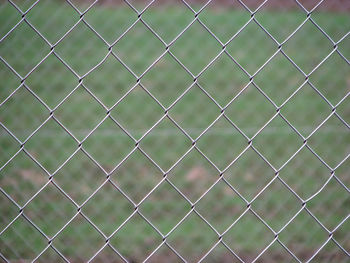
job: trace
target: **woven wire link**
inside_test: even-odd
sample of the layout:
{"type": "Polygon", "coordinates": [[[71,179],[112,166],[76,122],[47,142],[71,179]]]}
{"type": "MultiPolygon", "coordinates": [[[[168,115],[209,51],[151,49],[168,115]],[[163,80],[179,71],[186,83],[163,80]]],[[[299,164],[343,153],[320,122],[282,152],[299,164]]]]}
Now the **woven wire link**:
{"type": "MultiPolygon", "coordinates": [[[[301,22],[282,39],[274,34],[258,17],[270,3],[272,10],[277,7],[273,1],[248,1],[238,0],[231,4],[250,17],[239,28],[224,41],[211,28],[210,24],[203,18],[205,13],[215,1],[210,0],[197,6],[186,0],[176,1],[190,18],[174,36],[166,39],[145,17],[155,15],[151,9],[158,8],[156,0],[145,3],[139,8],[138,2],[125,0],[117,3],[126,7],[137,19],[131,20],[116,39],[109,39],[88,19],[90,13],[104,5],[117,4],[112,1],[88,1],[82,5],[77,1],[68,0],[57,2],[57,6],[65,4],[71,12],[73,22],[63,34],[55,39],[48,38],[28,16],[45,1],[24,2],[9,0],[1,1],[1,5],[8,4],[16,10],[17,20],[11,28],[1,36],[0,45],[5,42],[18,30],[25,25],[44,43],[42,57],[25,71],[19,70],[1,51],[0,58],[3,68],[13,73],[19,85],[1,98],[0,109],[6,110],[9,104],[21,92],[34,99],[34,103],[44,109],[45,113],[30,132],[18,133],[1,119],[2,137],[11,138],[18,147],[13,153],[4,142],[0,166],[1,179],[0,190],[4,198],[1,204],[0,257],[5,262],[12,261],[10,250],[16,251],[20,245],[8,241],[9,231],[22,231],[18,222],[26,222],[29,228],[45,240],[45,246],[31,254],[30,262],[50,260],[50,255],[66,262],[76,262],[74,254],[66,251],[75,250],[82,244],[66,244],[57,246],[55,241],[78,225],[85,224],[102,240],[98,247],[83,248],[94,252],[82,261],[90,262],[101,259],[105,261],[150,261],[165,248],[171,255],[168,259],[172,261],[213,261],[214,253],[219,248],[238,262],[260,262],[276,245],[280,254],[297,262],[309,262],[315,260],[331,246],[337,247],[336,259],[348,261],[350,256],[349,244],[338,239],[337,233],[341,231],[346,234],[350,215],[345,203],[339,207],[347,213],[331,229],[309,206],[332,185],[344,193],[349,202],[349,172],[345,170],[345,177],[338,177],[338,171],[347,165],[349,154],[349,133],[348,113],[343,114],[339,108],[348,106],[349,89],[336,101],[329,99],[312,80],[313,74],[335,56],[348,66],[347,48],[340,48],[349,38],[350,31],[337,37],[330,36],[314,15],[321,8],[328,10],[346,9],[347,2],[337,2],[338,6],[315,0],[311,8],[307,6],[309,1],[289,1],[302,15],[301,22]],[[63,66],[73,80],[67,78],[67,82],[74,84],[66,94],[55,103],[49,103],[29,84],[31,76],[51,58],[63,66]],[[303,80],[283,101],[279,102],[263,89],[258,79],[279,55],[284,58],[303,80]],[[306,151],[328,175],[311,195],[304,196],[280,175],[300,155],[306,151]],[[318,63],[307,69],[288,54],[287,46],[306,25],[312,26],[332,48],[318,63]],[[236,94],[223,103],[215,93],[220,93],[220,87],[213,93],[208,91],[201,80],[224,55],[247,81],[236,94]],[[5,171],[22,155],[44,175],[47,179],[37,178],[39,187],[23,203],[15,199],[6,186],[5,178],[12,176],[5,171]],[[140,25],[157,41],[161,49],[142,70],[129,65],[128,58],[118,51],[118,45],[140,25]],[[193,68],[174,47],[195,25],[205,31],[218,50],[214,57],[208,59],[199,71],[193,68]],[[249,65],[243,65],[237,57],[231,54],[230,44],[238,51],[241,47],[234,42],[252,26],[256,26],[274,48],[261,65],[253,70],[249,65]],[[104,56],[92,65],[85,65],[83,70],[68,62],[69,56],[63,56],[58,50],[78,27],[82,27],[95,38],[91,41],[104,56]],[[107,63],[114,63],[129,75],[129,88],[112,103],[106,103],[98,94],[98,90],[90,88],[88,80],[107,63]],[[166,57],[172,59],[190,81],[169,103],[161,99],[157,91],[152,91],[152,82],[146,80],[150,73],[161,69],[161,62],[166,57]],[[244,187],[239,187],[226,176],[248,153],[256,155],[259,163],[271,172],[271,176],[254,195],[247,197],[244,187]],[[328,111],[317,124],[306,129],[298,126],[283,110],[307,88],[313,91],[313,96],[323,101],[328,111]],[[197,90],[205,98],[204,105],[211,105],[217,113],[205,127],[192,130],[182,126],[180,114],[172,114],[193,90],[197,90]],[[258,118],[251,121],[260,127],[252,130],[242,126],[227,113],[247,92],[256,92],[271,109],[273,113],[260,124],[258,118]],[[291,195],[297,208],[289,218],[278,227],[273,226],[264,213],[255,206],[277,183],[284,189],[282,195],[291,195]],[[73,143],[67,149],[64,141],[58,142],[66,157],[52,166],[42,162],[37,153],[30,150],[30,143],[38,136],[45,136],[44,129],[50,123],[73,143]],[[292,133],[300,144],[283,162],[273,161],[258,141],[259,136],[270,133],[278,137],[282,130],[277,130],[277,135],[268,128],[277,120],[281,121],[288,133],[292,133]],[[347,143],[345,155],[335,162],[329,162],[310,141],[326,126],[330,120],[337,120],[343,132],[335,132],[347,143]],[[302,255],[281,236],[291,236],[287,229],[304,213],[319,230],[316,239],[325,236],[315,250],[306,252],[302,255]],[[51,202],[52,209],[58,210],[65,219],[63,224],[50,231],[39,225],[31,211],[42,194],[54,192],[71,207],[69,213],[57,205],[59,201],[55,199],[51,202]],[[64,174],[69,174],[69,165],[78,155],[87,160],[78,170],[82,176],[89,172],[86,167],[93,164],[92,178],[99,177],[99,182],[81,198],[72,195],[75,189],[65,190],[58,178],[64,174]],[[62,121],[59,113],[75,95],[82,99],[82,103],[95,103],[96,116],[94,125],[80,132],[72,123],[62,121]],[[180,230],[180,243],[189,237],[182,226],[193,217],[204,226],[202,231],[212,232],[213,239],[211,245],[191,259],[183,250],[195,250],[195,242],[185,249],[171,239],[180,230]],[[249,248],[235,248],[235,241],[225,239],[245,222],[247,216],[266,231],[263,235],[270,236],[269,242],[262,247],[251,245],[255,254],[249,254],[249,248]],[[119,183],[118,174],[128,170],[133,171],[133,164],[142,162],[152,167],[152,173],[159,175],[152,184],[138,187],[146,189],[142,196],[132,195],[119,183]],[[146,128],[137,130],[138,126],[131,123],[139,118],[134,111],[125,121],[112,113],[120,108],[136,92],[143,92],[145,97],[134,104],[156,104],[153,124],[146,128]],[[200,207],[217,187],[222,185],[229,195],[234,195],[241,208],[228,226],[218,226],[215,222],[215,207],[224,202],[218,193],[215,202],[204,209],[200,207]],[[142,209],[147,206],[157,205],[163,197],[154,198],[163,187],[176,196],[173,202],[181,202],[185,208],[181,211],[172,211],[166,216],[176,218],[170,229],[164,228],[157,217],[157,211],[142,209]],[[238,136],[237,145],[243,140],[242,146],[237,154],[227,154],[225,163],[219,153],[211,153],[200,143],[217,131],[219,135],[234,134],[238,136]],[[155,246],[141,257],[131,243],[124,245],[130,239],[121,233],[129,224],[135,236],[139,234],[137,226],[142,224],[159,238],[155,246]],[[181,168],[191,154],[198,154],[216,176],[207,186],[201,185],[203,170],[199,167],[191,171],[181,168]],[[115,229],[109,234],[89,214],[98,207],[88,207],[94,198],[101,198],[107,209],[100,212],[107,220],[111,212],[117,214],[110,220],[115,229]],[[95,136],[106,137],[115,135],[124,136],[116,150],[124,153],[116,158],[107,146],[101,153],[91,153],[100,145],[88,143],[95,136]],[[165,165],[159,156],[168,151],[176,151],[177,143],[166,145],[172,132],[182,136],[187,143],[186,149],[175,157],[172,163],[165,165]],[[201,193],[194,197],[176,184],[176,172],[183,169],[194,183],[201,186],[201,193]],[[119,218],[118,211],[109,211],[108,204],[116,201],[122,199],[129,212],[125,218],[119,218]],[[156,131],[163,122],[169,123],[173,130],[156,131]],[[111,130],[111,135],[98,133],[106,123],[111,130]],[[161,148],[157,155],[151,148],[159,139],[161,148]],[[111,159],[112,165],[103,165],[103,158],[111,159]],[[106,258],[100,256],[108,249],[111,253],[106,258]],[[127,164],[137,153],[138,157],[134,163],[127,164]],[[219,127],[223,121],[229,126],[225,129],[219,127]],[[157,140],[146,143],[152,134],[157,140]],[[120,235],[120,243],[111,242],[120,235]],[[16,213],[8,213],[15,206],[16,213]],[[134,223],[136,217],[143,223],[134,223]]],[[[28,248],[34,245],[31,240],[31,232],[20,233],[28,248]]],[[[138,177],[130,175],[130,187],[143,183],[138,177]]],[[[55,154],[44,150],[50,147],[43,138],[41,145],[46,155],[55,154]]],[[[81,112],[72,110],[69,114],[79,119],[81,112]]],[[[142,237],[146,244],[151,235],[147,232],[142,237]]],[[[249,105],[257,115],[259,110],[257,105],[249,105]]],[[[189,114],[192,110],[190,105],[183,114],[189,114]]],[[[201,43],[197,43],[196,49],[201,50],[201,43]]],[[[24,49],[30,40],[19,47],[24,49]]],[[[72,179],[67,183],[76,187],[72,179]]],[[[69,49],[74,49],[74,43],[70,43],[69,49]]],[[[26,185],[17,185],[18,191],[26,185]]],[[[87,52],[83,56],[95,56],[87,52]]],[[[41,214],[42,219],[50,215],[41,214]]],[[[169,78],[164,85],[173,81],[169,78]]],[[[253,180],[260,176],[258,171],[253,180]]],[[[46,21],[51,17],[43,15],[46,21]]],[[[310,240],[314,233],[308,233],[310,240]]],[[[310,164],[309,169],[317,169],[310,164]]],[[[77,46],[79,52],[84,48],[77,46]]],[[[17,113],[11,113],[14,119],[17,113]]],[[[223,6],[225,1],[219,1],[223,6]]]]}

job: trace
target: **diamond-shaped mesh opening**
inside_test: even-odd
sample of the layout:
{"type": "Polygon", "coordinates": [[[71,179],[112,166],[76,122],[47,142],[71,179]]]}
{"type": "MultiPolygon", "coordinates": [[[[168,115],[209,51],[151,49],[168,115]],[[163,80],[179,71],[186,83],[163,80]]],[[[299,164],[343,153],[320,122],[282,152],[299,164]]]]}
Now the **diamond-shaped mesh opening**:
{"type": "Polygon", "coordinates": [[[192,12],[184,5],[182,5],[181,1],[173,3],[170,1],[155,1],[147,10],[142,16],[142,18],[164,41],[168,43],[173,40],[176,36],[180,34],[183,29],[193,20],[194,16],[192,12]]]}
{"type": "Polygon", "coordinates": [[[302,9],[301,10],[299,6],[296,1],[292,0],[286,0],[282,2],[274,0],[270,1],[267,1],[260,10],[256,13],[255,17],[259,22],[277,41],[281,42],[285,40],[289,35],[293,33],[302,22],[306,19],[306,15],[302,9]]]}
{"type": "Polygon", "coordinates": [[[163,111],[159,104],[144,90],[139,86],[135,87],[111,112],[111,115],[123,125],[135,138],[139,138],[157,122],[163,115],[163,111]]]}
{"type": "Polygon", "coordinates": [[[139,75],[143,73],[162,53],[165,48],[160,40],[156,38],[150,30],[139,21],[133,28],[124,35],[114,46],[113,50],[118,56],[118,57],[128,65],[132,71],[139,75]]]}
{"type": "Polygon", "coordinates": [[[137,20],[137,14],[130,8],[127,5],[124,1],[118,1],[117,5],[113,5],[113,2],[109,5],[104,5],[98,6],[99,2],[97,2],[93,8],[88,12],[84,16],[84,20],[88,22],[107,42],[111,43],[117,39],[131,26],[133,22],[137,20]]]}
{"type": "Polygon", "coordinates": [[[223,43],[227,42],[233,35],[243,27],[245,23],[249,20],[250,16],[248,12],[242,12],[233,8],[234,1],[225,1],[228,3],[225,5],[217,5],[216,1],[211,1],[207,7],[200,13],[199,18],[223,43]]]}
{"type": "Polygon", "coordinates": [[[238,63],[247,71],[251,74],[255,73],[274,53],[277,49],[276,45],[270,37],[252,20],[230,43],[227,47],[227,50],[238,63]],[[254,36],[254,38],[251,37],[254,36]]]}
{"type": "Polygon", "coordinates": [[[223,54],[216,60],[212,63],[210,67],[203,72],[198,79],[199,83],[203,89],[207,92],[222,106],[224,106],[232,100],[236,96],[239,91],[241,91],[249,81],[249,79],[245,73],[233,62],[231,58],[225,54],[223,54]]]}
{"type": "Polygon", "coordinates": [[[25,82],[32,91],[50,107],[53,108],[67,96],[71,90],[73,90],[78,85],[78,80],[75,76],[55,55],[52,54],[46,58],[44,62],[39,65],[28,77],[25,82]]]}
{"type": "Polygon", "coordinates": [[[141,147],[150,157],[154,161],[163,169],[168,169],[185,154],[187,150],[191,147],[191,143],[190,139],[183,134],[166,116],[157,126],[153,128],[151,132],[141,141],[141,147]],[[171,148],[171,151],[167,150],[171,148]]]}
{"type": "Polygon", "coordinates": [[[262,155],[276,168],[281,167],[298,149],[302,145],[303,141],[295,132],[280,116],[276,116],[253,140],[253,144],[262,155]],[[278,136],[275,135],[278,134],[278,136]],[[285,146],[288,145],[288,147],[285,146]]]}
{"type": "Polygon", "coordinates": [[[78,204],[82,204],[105,180],[106,176],[100,168],[95,164],[82,152],[78,151],[54,176],[54,180],[57,185],[72,199],[78,204]]]}
{"type": "Polygon", "coordinates": [[[167,239],[167,242],[187,261],[192,262],[196,262],[214,245],[218,238],[214,231],[197,215],[193,211],[172,233],[167,239]]]}
{"type": "Polygon", "coordinates": [[[350,136],[348,128],[337,118],[334,115],[329,119],[311,136],[309,140],[309,144],[314,150],[327,164],[331,166],[336,166],[340,162],[348,155],[350,151],[349,144],[350,140],[350,136]],[[338,154],[334,154],[335,151],[338,154]]]}
{"type": "Polygon", "coordinates": [[[248,200],[252,200],[265,185],[273,178],[274,174],[273,170],[253,149],[249,148],[238,160],[225,171],[224,176],[229,182],[241,195],[248,200]]]}
{"type": "Polygon", "coordinates": [[[66,223],[70,218],[72,218],[76,211],[75,207],[68,198],[65,197],[54,185],[50,183],[36,195],[34,199],[24,208],[24,212],[28,218],[34,222],[47,236],[52,236],[58,232],[66,223]]]}
{"type": "Polygon", "coordinates": [[[189,203],[167,182],[163,182],[162,184],[157,187],[145,201],[144,201],[140,207],[140,212],[147,218],[164,234],[168,233],[185,215],[189,211],[191,207],[189,203]]]}
{"type": "Polygon", "coordinates": [[[28,140],[24,147],[40,164],[50,172],[54,172],[63,162],[67,160],[77,147],[77,144],[73,138],[58,124],[52,119],[50,119],[28,140]]]}
{"type": "Polygon", "coordinates": [[[167,107],[177,99],[192,83],[193,79],[177,61],[167,53],[142,77],[142,82],[147,89],[166,107],[167,107]]]}
{"type": "Polygon", "coordinates": [[[301,202],[294,194],[277,179],[266,188],[252,204],[252,209],[259,214],[270,227],[276,231],[280,230],[295,214],[299,211],[301,202]]]}
{"type": "Polygon", "coordinates": [[[79,19],[79,14],[65,1],[58,3],[54,1],[50,3],[46,1],[39,1],[31,11],[25,16],[28,20],[46,39],[52,43],[56,43],[79,19]],[[50,19],[46,19],[45,17],[50,17],[50,19]],[[46,20],[44,24],[43,20],[46,20]],[[52,30],[53,27],[56,30],[52,30]]]}
{"type": "Polygon", "coordinates": [[[85,77],[83,83],[104,105],[108,107],[112,107],[128,90],[132,88],[136,81],[134,77],[113,55],[109,55],[107,59],[97,68],[85,77]]]}
{"type": "Polygon", "coordinates": [[[330,171],[310,150],[304,147],[291,161],[279,172],[279,175],[301,198],[306,199],[310,197],[318,191],[326,182],[330,175],[330,171]]]}
{"type": "Polygon", "coordinates": [[[196,210],[220,233],[224,232],[244,211],[246,207],[246,203],[224,182],[221,179],[196,205],[196,210]]]}
{"type": "Polygon", "coordinates": [[[305,261],[309,260],[314,253],[321,247],[328,237],[328,233],[304,210],[299,213],[289,225],[279,234],[279,238],[294,255],[301,261],[305,261]]]}
{"type": "Polygon", "coordinates": [[[308,207],[317,218],[322,222],[324,226],[331,230],[335,228],[350,212],[350,197],[349,192],[340,185],[335,179],[331,179],[329,182],[321,192],[308,202],[308,207]]]}
{"type": "Polygon", "coordinates": [[[44,106],[26,89],[22,86],[16,93],[12,95],[0,109],[0,117],[1,121],[18,139],[23,140],[27,138],[48,116],[48,112],[44,106]]]}
{"type": "Polygon", "coordinates": [[[145,156],[141,152],[137,150],[112,174],[111,180],[127,194],[127,196],[137,203],[141,201],[156,185],[163,178],[162,174],[156,166],[145,156]],[[135,181],[140,182],[135,185],[135,181]]]}
{"type": "Polygon", "coordinates": [[[115,229],[121,225],[128,217],[134,210],[132,205],[111,183],[107,182],[103,187],[99,189],[87,203],[83,207],[82,211],[102,232],[106,235],[111,235],[115,229]]]}
{"type": "Polygon", "coordinates": [[[95,33],[82,22],[80,22],[60,43],[55,47],[55,51],[67,64],[71,66],[76,73],[81,75],[86,73],[92,68],[98,64],[106,55],[108,51],[108,47],[104,43],[95,33]]]}
{"type": "Polygon", "coordinates": [[[81,86],[80,86],[55,110],[55,117],[71,132],[75,135],[77,139],[81,140],[105,117],[106,113],[103,107],[81,86]]]}
{"type": "Polygon", "coordinates": [[[311,21],[308,21],[283,45],[283,49],[288,56],[307,74],[321,62],[332,50],[332,44],[317,28],[311,21]],[[296,48],[301,47],[303,48],[296,48]]]}
{"type": "Polygon", "coordinates": [[[81,215],[79,214],[65,227],[53,241],[52,243],[64,256],[72,261],[81,261],[85,262],[89,260],[98,250],[101,247],[105,244],[105,241],[101,234],[81,215]]]}
{"type": "Polygon", "coordinates": [[[273,239],[274,235],[252,212],[248,211],[241,217],[239,221],[234,224],[232,228],[227,232],[225,234],[223,238],[224,242],[244,261],[251,261],[255,259],[259,254],[273,239]]]}
{"type": "Polygon", "coordinates": [[[264,92],[270,99],[278,105],[280,105],[289,97],[290,97],[295,90],[300,87],[305,80],[305,78],[289,60],[280,52],[255,76],[254,81],[264,92]]]}
{"type": "Polygon", "coordinates": [[[349,66],[342,57],[341,57],[336,53],[330,56],[310,77],[310,81],[333,105],[337,104],[347,93],[349,89],[349,85],[350,81],[348,76],[350,75],[350,71],[349,66]]]}
{"type": "Polygon", "coordinates": [[[114,122],[109,118],[107,118],[86,140],[83,144],[84,149],[102,166],[105,170],[110,171],[132,151],[134,143],[131,138],[114,122]]]}
{"type": "Polygon", "coordinates": [[[235,158],[247,146],[247,142],[241,134],[222,116],[206,133],[202,135],[202,136],[197,143],[198,148],[220,169],[222,169],[229,165],[235,158]]]}
{"type": "Polygon", "coordinates": [[[193,74],[197,74],[220,52],[222,48],[218,42],[207,32],[205,28],[196,21],[181,35],[171,47],[170,50],[193,74]]]}
{"type": "Polygon", "coordinates": [[[253,136],[275,113],[275,109],[273,105],[251,84],[226,108],[225,113],[228,118],[234,123],[249,137],[253,136]]]}
{"type": "Polygon", "coordinates": [[[136,214],[110,239],[110,244],[121,253],[124,257],[130,261],[137,259],[144,260],[162,241],[161,237],[140,215],[136,214]]]}
{"type": "Polygon", "coordinates": [[[30,70],[40,62],[49,51],[49,47],[31,27],[23,22],[15,28],[7,37],[7,38],[0,43],[0,54],[4,60],[6,60],[19,74],[23,76],[27,74],[30,70]]]}
{"type": "Polygon", "coordinates": [[[46,239],[27,221],[21,216],[8,228],[6,230],[1,236],[0,241],[0,253],[7,259],[13,261],[25,259],[32,260],[46,247],[47,243],[46,239]],[[29,242],[28,237],[31,237],[29,242]]]}
{"type": "Polygon", "coordinates": [[[331,108],[316,92],[312,87],[308,85],[304,85],[284,106],[281,111],[281,112],[290,123],[304,136],[308,136],[331,112],[331,108]],[[305,103],[306,100],[309,103],[305,103]]]}
{"type": "Polygon", "coordinates": [[[218,117],[220,113],[220,109],[199,87],[195,85],[181,98],[170,111],[170,116],[172,116],[175,120],[192,138],[196,138],[218,117]]]}
{"type": "Polygon", "coordinates": [[[169,174],[169,180],[188,198],[194,203],[218,178],[219,173],[197,150],[193,150],[184,157],[184,158],[169,174]]]}
{"type": "Polygon", "coordinates": [[[349,16],[344,13],[345,14],[340,14],[336,18],[332,19],[328,19],[328,14],[324,12],[323,13],[321,9],[325,4],[329,4],[333,1],[324,1],[313,13],[311,17],[333,40],[337,41],[347,33],[348,33],[349,29],[349,16]]]}
{"type": "Polygon", "coordinates": [[[20,205],[24,205],[48,180],[48,175],[36,164],[23,152],[20,152],[16,157],[9,162],[0,172],[0,176],[1,188],[13,199],[20,205]]]}

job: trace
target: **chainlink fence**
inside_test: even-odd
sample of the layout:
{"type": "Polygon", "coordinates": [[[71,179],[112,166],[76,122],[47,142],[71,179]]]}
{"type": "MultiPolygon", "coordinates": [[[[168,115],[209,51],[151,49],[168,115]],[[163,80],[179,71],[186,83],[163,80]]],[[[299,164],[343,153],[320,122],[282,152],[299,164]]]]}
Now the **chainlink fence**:
{"type": "Polygon", "coordinates": [[[61,0],[0,0],[0,261],[9,262],[296,262],[349,262],[350,258],[350,125],[350,1],[332,0],[219,0],[200,1],[182,0],[125,1],[61,0]]]}

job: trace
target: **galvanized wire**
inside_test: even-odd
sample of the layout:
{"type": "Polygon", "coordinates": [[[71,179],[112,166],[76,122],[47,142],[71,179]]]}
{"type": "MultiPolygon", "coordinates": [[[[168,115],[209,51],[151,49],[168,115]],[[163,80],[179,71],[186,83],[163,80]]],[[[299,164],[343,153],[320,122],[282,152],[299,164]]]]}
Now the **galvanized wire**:
{"type": "MultiPolygon", "coordinates": [[[[19,148],[0,168],[1,173],[20,153],[24,153],[46,174],[48,179],[45,184],[22,205],[18,203],[0,186],[1,193],[18,209],[18,213],[0,232],[1,237],[21,216],[39,233],[47,240],[47,246],[33,259],[34,263],[49,249],[53,249],[66,263],[71,261],[52,243],[70,224],[78,216],[82,216],[101,236],[106,241],[87,262],[93,261],[107,247],[113,250],[120,260],[126,262],[130,260],[109,242],[137,213],[163,240],[143,261],[146,262],[163,247],[170,249],[180,261],[188,262],[168,241],[168,237],[191,215],[196,215],[217,235],[217,241],[197,262],[203,262],[217,246],[222,245],[240,262],[246,262],[224,240],[225,235],[249,212],[259,220],[274,237],[268,245],[261,250],[251,262],[257,262],[268,249],[275,244],[279,244],[296,262],[303,262],[280,238],[280,234],[287,228],[300,213],[307,212],[328,236],[327,240],[308,258],[307,262],[312,261],[328,243],[333,243],[350,259],[350,251],[339,242],[333,234],[350,218],[349,214],[333,229],[327,228],[308,207],[308,203],[319,195],[331,180],[336,180],[345,191],[350,194],[349,188],[334,172],[349,159],[350,153],[334,166],[326,162],[308,142],[311,137],[332,117],[336,117],[349,132],[349,123],[337,112],[337,108],[348,98],[350,91],[335,105],[310,81],[310,76],[334,54],[339,56],[346,64],[350,65],[349,61],[339,48],[340,44],[349,36],[349,32],[336,41],[313,19],[313,13],[324,1],[320,1],[310,10],[306,9],[300,1],[294,0],[304,13],[304,21],[282,41],[278,41],[258,20],[256,16],[269,0],[263,1],[255,10],[251,10],[243,0],[237,0],[238,4],[250,15],[250,19],[226,42],[222,42],[199,16],[213,0],[209,0],[197,11],[184,0],[180,1],[192,14],[192,21],[170,42],[165,41],[142,17],[156,1],[152,0],[140,11],[129,0],[124,0],[125,4],[135,12],[137,19],[113,42],[108,41],[84,18],[97,4],[98,0],[92,2],[83,12],[71,0],[65,0],[75,12],[78,19],[72,27],[56,42],[51,42],[27,19],[27,15],[37,6],[40,0],[35,1],[27,10],[21,10],[13,0],[7,2],[17,9],[20,20],[1,38],[0,44],[23,23],[27,25],[48,45],[49,51],[27,74],[22,75],[4,58],[0,56],[1,62],[16,75],[20,82],[19,86],[0,103],[0,108],[5,108],[8,101],[21,89],[27,90],[47,111],[48,115],[44,121],[24,139],[20,139],[0,120],[1,127],[18,143],[19,148]],[[103,42],[107,52],[103,59],[84,74],[79,74],[56,52],[56,48],[79,24],[83,24],[103,42]],[[49,236],[26,215],[25,209],[48,185],[52,185],[73,204],[76,210],[75,214],[53,236],[49,236]],[[83,203],[79,204],[55,182],[54,178],[80,150],[106,175],[104,181],[83,203]],[[54,108],[47,105],[26,82],[29,76],[53,54],[75,77],[78,83],[54,108]],[[69,157],[52,172],[48,171],[25,146],[50,119],[55,122],[76,142],[76,147],[69,157]],[[134,208],[134,212],[111,234],[107,236],[81,209],[108,183],[117,190],[134,208]],[[164,47],[163,52],[140,75],[133,71],[113,49],[138,23],[142,23],[149,32],[155,36],[164,47]],[[110,114],[132,91],[139,87],[144,90],[149,96],[163,110],[163,115],[146,131],[138,131],[143,134],[138,138],[110,114]],[[93,129],[84,132],[85,136],[80,140],[54,115],[58,108],[73,95],[78,88],[83,88],[105,111],[105,115],[93,129]],[[84,144],[106,120],[112,121],[128,137],[133,141],[134,147],[122,160],[109,171],[84,148],[84,144]],[[157,95],[148,90],[142,78],[166,55],[170,55],[176,62],[194,81],[167,107],[157,99],[157,95]],[[183,64],[171,49],[176,42],[194,23],[199,23],[217,43],[221,50],[197,75],[183,64]],[[164,177],[138,202],[135,202],[120,186],[111,180],[111,176],[138,150],[164,177]],[[309,150],[329,172],[329,176],[319,190],[306,199],[301,197],[279,174],[303,149],[309,150]],[[198,80],[222,55],[226,55],[250,80],[226,105],[222,105],[202,87],[198,80]],[[83,81],[101,66],[111,55],[134,77],[135,82],[129,90],[111,106],[105,105],[83,81]],[[193,151],[197,151],[216,171],[219,176],[211,186],[195,201],[190,200],[169,178],[169,174],[193,151]],[[284,46],[307,22],[311,22],[328,40],[333,47],[331,52],[309,72],[302,70],[284,50],[284,46]],[[168,232],[164,233],[148,218],[139,209],[164,182],[173,188],[191,208],[181,220],[168,232]],[[170,121],[192,144],[169,169],[165,169],[152,158],[141,144],[144,139],[164,120],[170,121]],[[305,80],[282,104],[278,104],[263,91],[254,79],[278,54],[282,54],[305,80]],[[223,176],[249,149],[254,151],[274,172],[272,179],[251,199],[246,199],[240,191],[223,176]],[[250,73],[227,50],[228,45],[242,33],[251,23],[256,25],[274,42],[276,50],[254,73],[250,73]],[[237,195],[245,204],[245,209],[235,221],[223,231],[219,231],[197,208],[197,204],[219,183],[223,183],[237,195]],[[225,167],[221,168],[198,147],[197,142],[212,129],[215,124],[223,118],[229,122],[236,133],[246,140],[246,147],[225,167]],[[299,201],[300,208],[278,232],[254,210],[252,204],[277,180],[299,201]],[[169,113],[194,87],[199,88],[218,109],[220,113],[210,125],[203,130],[188,133],[169,113]],[[254,144],[256,137],[264,131],[268,131],[270,123],[279,116],[303,143],[286,162],[279,166],[273,165],[254,144]],[[247,134],[225,112],[244,92],[249,86],[253,86],[275,110],[275,114],[257,130],[252,131],[253,136],[247,134]],[[306,84],[310,86],[329,107],[329,114],[316,128],[309,126],[306,137],[281,111],[287,103],[295,97],[306,84]]],[[[11,261],[3,255],[1,250],[0,256],[6,263],[11,261]]],[[[166,131],[165,136],[172,132],[166,131]]]]}

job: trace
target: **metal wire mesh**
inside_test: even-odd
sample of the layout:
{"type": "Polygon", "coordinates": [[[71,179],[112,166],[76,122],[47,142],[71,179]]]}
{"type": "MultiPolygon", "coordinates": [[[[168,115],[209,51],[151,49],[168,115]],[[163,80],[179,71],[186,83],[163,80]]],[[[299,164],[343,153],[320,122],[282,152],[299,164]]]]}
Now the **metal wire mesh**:
{"type": "Polygon", "coordinates": [[[349,77],[350,33],[349,1],[296,0],[286,1],[264,0],[210,1],[78,1],[0,0],[0,192],[0,258],[5,262],[39,261],[88,262],[283,262],[348,262],[350,255],[350,176],[349,171],[350,137],[349,77]]]}

